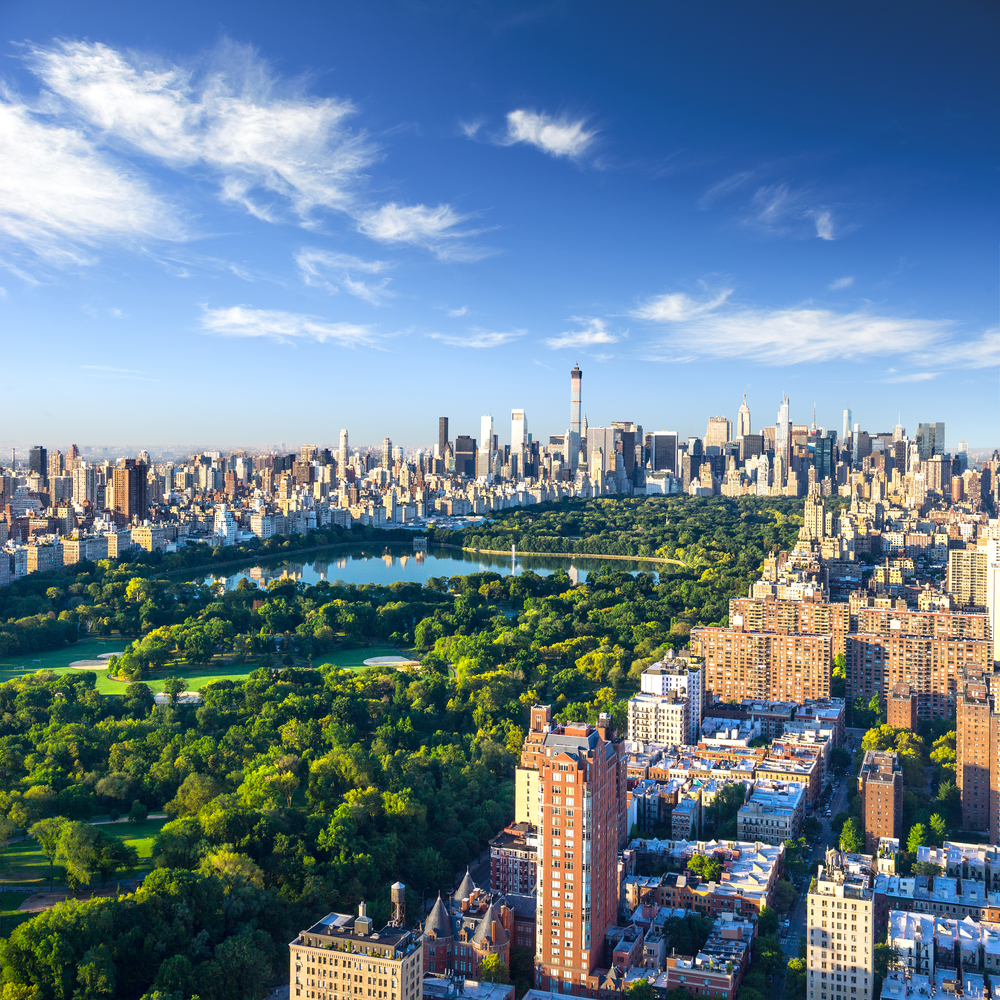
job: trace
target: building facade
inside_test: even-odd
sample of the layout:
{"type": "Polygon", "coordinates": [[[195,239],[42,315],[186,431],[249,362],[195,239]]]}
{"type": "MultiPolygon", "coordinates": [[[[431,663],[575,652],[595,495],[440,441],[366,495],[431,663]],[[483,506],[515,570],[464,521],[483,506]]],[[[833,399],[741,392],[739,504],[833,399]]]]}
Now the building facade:
{"type": "Polygon", "coordinates": [[[866,752],[858,778],[864,823],[865,853],[875,854],[881,838],[899,838],[902,828],[903,776],[897,753],[870,751],[866,752]]]}

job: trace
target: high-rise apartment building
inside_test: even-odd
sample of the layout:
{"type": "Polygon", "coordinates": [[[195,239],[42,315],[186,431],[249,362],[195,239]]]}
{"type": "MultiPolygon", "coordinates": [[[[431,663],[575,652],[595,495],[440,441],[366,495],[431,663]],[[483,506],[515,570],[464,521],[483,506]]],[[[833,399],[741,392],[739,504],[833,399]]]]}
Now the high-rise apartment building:
{"type": "Polygon", "coordinates": [[[602,716],[596,727],[583,723],[552,724],[550,706],[533,706],[531,714],[531,729],[524,743],[520,771],[533,771],[536,793],[533,822],[538,832],[538,889],[536,915],[535,986],[540,989],[581,995],[596,992],[598,985],[594,973],[604,962],[606,932],[617,923],[618,893],[617,854],[624,830],[625,800],[625,760],[608,716],[602,716]]]}
{"type": "Polygon", "coordinates": [[[862,809],[866,853],[876,854],[880,838],[899,838],[902,828],[903,776],[897,753],[870,751],[866,752],[858,779],[858,786],[862,801],[862,809]]]}
{"type": "Polygon", "coordinates": [[[787,477],[791,461],[792,429],[790,418],[790,404],[787,396],[783,396],[777,416],[775,428],[775,457],[776,465],[780,461],[782,472],[782,478],[787,477]]]}
{"type": "Polygon", "coordinates": [[[392,446],[390,438],[387,436],[383,439],[381,451],[381,464],[384,469],[392,469],[393,464],[392,455],[392,446]]]}
{"type": "Polygon", "coordinates": [[[989,833],[990,842],[996,844],[1000,838],[1000,714],[996,705],[992,673],[973,669],[965,672],[956,708],[956,782],[961,796],[963,829],[989,833]]]}
{"type": "Polygon", "coordinates": [[[72,472],[72,499],[74,503],[96,503],[96,492],[97,480],[95,467],[78,461],[72,472]]]}
{"type": "Polygon", "coordinates": [[[843,419],[841,440],[847,447],[851,439],[852,419],[852,412],[850,408],[846,408],[843,412],[843,419]]]}
{"type": "Polygon", "coordinates": [[[895,728],[915,730],[919,721],[917,696],[912,686],[904,681],[894,684],[887,697],[887,724],[895,728]]]}
{"type": "Polygon", "coordinates": [[[751,424],[751,414],[746,399],[746,395],[744,392],[743,401],[738,411],[736,439],[740,440],[752,433],[751,424]]]}
{"type": "Polygon", "coordinates": [[[988,560],[987,545],[970,545],[963,549],[951,549],[948,554],[948,567],[947,588],[958,607],[974,607],[985,608],[987,603],[987,586],[988,560]]]}
{"type": "Polygon", "coordinates": [[[693,629],[691,633],[691,650],[704,658],[704,679],[706,691],[723,701],[741,701],[746,698],[801,703],[808,699],[824,699],[829,697],[833,648],[833,634],[785,634],[778,632],[748,630],[742,615],[734,615],[729,628],[711,627],[693,629]]]}
{"type": "Polygon", "coordinates": [[[992,538],[987,541],[986,606],[992,640],[992,653],[994,665],[1000,664],[1000,541],[992,538]]]}
{"type": "Polygon", "coordinates": [[[695,656],[680,657],[672,655],[649,666],[640,677],[640,694],[629,701],[629,739],[647,742],[669,742],[677,733],[676,715],[682,715],[680,738],[672,741],[683,743],[695,742],[700,731],[703,714],[704,689],[702,660],[695,656]],[[676,706],[683,700],[683,711],[676,706]],[[665,736],[669,730],[670,740],[665,736]]]}
{"type": "Polygon", "coordinates": [[[145,520],[148,514],[146,468],[144,464],[133,459],[125,459],[124,464],[114,467],[112,481],[115,518],[120,525],[130,524],[134,519],[145,520]]]}
{"type": "Polygon", "coordinates": [[[348,433],[347,429],[341,429],[339,439],[338,460],[338,474],[342,479],[347,468],[349,451],[348,438],[348,433]]]}
{"type": "Polygon", "coordinates": [[[518,475],[523,475],[524,452],[528,441],[528,437],[525,411],[521,409],[511,409],[511,443],[510,450],[512,466],[516,455],[518,475]]]}
{"type": "Polygon", "coordinates": [[[820,866],[807,895],[807,967],[806,1000],[872,1000],[874,983],[874,959],[875,925],[874,894],[870,869],[835,850],[828,850],[825,865],[820,866]]]}
{"type": "Polygon", "coordinates": [[[576,364],[571,373],[571,405],[568,449],[569,453],[566,459],[574,472],[578,469],[581,441],[582,382],[582,370],[576,364]]]}
{"type": "Polygon", "coordinates": [[[494,435],[492,415],[482,415],[478,454],[477,477],[486,478],[492,472],[492,461],[494,452],[493,445],[494,435]]]}

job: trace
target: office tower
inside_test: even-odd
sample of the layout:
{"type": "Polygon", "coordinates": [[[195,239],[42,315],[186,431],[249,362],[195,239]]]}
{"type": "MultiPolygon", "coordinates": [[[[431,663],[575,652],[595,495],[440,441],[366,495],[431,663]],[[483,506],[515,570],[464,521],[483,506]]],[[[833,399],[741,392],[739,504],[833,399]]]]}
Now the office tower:
{"type": "MultiPolygon", "coordinates": [[[[636,445],[638,430],[637,426],[629,421],[612,421],[611,425],[614,443],[614,454],[622,455],[623,473],[628,482],[634,482],[634,476],[636,464],[636,445]]],[[[608,469],[617,468],[617,459],[608,462],[608,469]]]]}
{"type": "Polygon", "coordinates": [[[517,475],[523,476],[525,462],[524,451],[528,441],[528,437],[525,413],[524,409],[512,409],[511,414],[511,460],[512,470],[516,459],[517,475]]]}
{"type": "Polygon", "coordinates": [[[704,442],[705,447],[721,447],[727,443],[731,437],[731,422],[724,416],[709,417],[704,442]]]}
{"type": "Polygon", "coordinates": [[[870,869],[866,864],[854,862],[836,850],[827,850],[825,865],[820,866],[807,894],[807,969],[806,1000],[833,1000],[837,997],[849,997],[853,1000],[872,1000],[874,984],[874,957],[875,925],[874,894],[870,869]]]}
{"type": "Polygon", "coordinates": [[[600,472],[614,471],[615,465],[615,432],[613,428],[591,427],[588,431],[588,445],[591,455],[591,475],[593,479],[593,463],[595,454],[600,450],[601,458],[600,472]]]}
{"type": "Polygon", "coordinates": [[[494,438],[493,427],[493,419],[491,415],[482,415],[481,420],[481,425],[476,475],[480,478],[484,478],[491,474],[492,468],[492,460],[495,449],[493,445],[494,438]]]}
{"type": "Polygon", "coordinates": [[[737,426],[737,440],[740,440],[751,433],[751,415],[746,400],[746,394],[744,394],[742,403],[738,411],[737,426]]]}
{"type": "Polygon", "coordinates": [[[858,779],[858,786],[862,801],[862,813],[864,825],[865,853],[876,854],[880,838],[899,838],[902,830],[903,778],[902,769],[896,753],[868,750],[865,755],[858,779]]]}
{"type": "Polygon", "coordinates": [[[48,459],[46,449],[42,446],[36,446],[30,449],[29,456],[29,471],[38,475],[45,479],[48,474],[48,459]]]}
{"type": "Polygon", "coordinates": [[[576,472],[579,462],[579,454],[581,443],[581,411],[582,389],[582,372],[577,364],[571,372],[571,405],[568,449],[570,453],[566,457],[573,471],[576,472]]]}
{"type": "Polygon", "coordinates": [[[387,436],[383,438],[381,453],[381,463],[382,467],[388,470],[392,468],[392,447],[390,438],[387,436]]]}
{"type": "Polygon", "coordinates": [[[791,423],[789,413],[789,401],[787,396],[783,396],[779,409],[775,429],[775,455],[776,461],[780,458],[785,476],[790,469],[791,451],[791,423]]]}
{"type": "Polygon", "coordinates": [[[849,441],[852,427],[852,412],[850,408],[846,408],[843,412],[842,440],[845,444],[849,441]]]}
{"type": "Polygon", "coordinates": [[[991,843],[996,844],[1000,835],[1000,766],[997,761],[1000,750],[1000,715],[995,704],[994,674],[973,669],[960,674],[960,691],[956,707],[956,781],[961,797],[963,829],[989,833],[991,843]]]}
{"type": "Polygon", "coordinates": [[[892,439],[893,443],[903,442],[905,438],[905,428],[898,422],[894,429],[892,439]]]}
{"type": "Polygon", "coordinates": [[[653,472],[666,470],[675,476],[677,471],[677,460],[678,436],[676,431],[658,431],[650,435],[650,455],[649,460],[653,472]]]}
{"type": "Polygon", "coordinates": [[[347,429],[341,429],[340,433],[338,455],[338,475],[343,478],[348,462],[349,445],[348,444],[348,433],[347,429]]]}
{"type": "Polygon", "coordinates": [[[518,789],[536,788],[535,798],[526,800],[529,810],[534,803],[532,821],[538,829],[538,885],[536,920],[535,986],[540,989],[580,995],[596,989],[592,974],[604,964],[605,934],[617,923],[618,895],[617,859],[624,806],[625,783],[624,756],[619,757],[616,737],[608,716],[602,714],[596,727],[585,723],[552,724],[551,706],[532,706],[531,729],[524,743],[517,784],[518,789]]]}
{"type": "Polygon", "coordinates": [[[65,470],[63,454],[57,450],[48,454],[47,469],[47,476],[49,480],[62,476],[65,470]]]}
{"type": "Polygon", "coordinates": [[[745,463],[748,459],[762,455],[764,451],[764,438],[762,434],[747,433],[740,438],[739,445],[739,457],[741,462],[745,463]]]}
{"type": "Polygon", "coordinates": [[[466,435],[458,435],[455,441],[454,453],[455,469],[456,474],[470,478],[476,478],[476,440],[466,435]]]}
{"type": "Polygon", "coordinates": [[[835,432],[828,432],[826,436],[815,438],[814,461],[817,480],[821,481],[824,479],[833,477],[835,468],[834,452],[835,440],[835,432]]]}
{"type": "Polygon", "coordinates": [[[134,519],[145,521],[148,515],[146,469],[145,465],[133,459],[125,459],[124,464],[114,467],[112,480],[115,518],[120,525],[126,525],[132,523],[134,519]]]}
{"type": "Polygon", "coordinates": [[[919,423],[915,443],[919,451],[919,457],[921,461],[927,461],[936,455],[943,455],[945,451],[945,425],[943,421],[933,423],[919,423]]]}
{"type": "Polygon", "coordinates": [[[438,444],[437,457],[443,459],[445,455],[446,448],[449,438],[449,417],[439,417],[439,425],[438,444]]]}

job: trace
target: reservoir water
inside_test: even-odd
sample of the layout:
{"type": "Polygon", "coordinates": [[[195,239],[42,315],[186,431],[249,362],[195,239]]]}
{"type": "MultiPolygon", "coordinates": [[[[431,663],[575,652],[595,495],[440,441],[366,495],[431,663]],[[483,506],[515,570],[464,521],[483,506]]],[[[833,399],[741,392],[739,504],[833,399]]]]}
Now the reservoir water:
{"type": "Polygon", "coordinates": [[[419,552],[400,546],[381,547],[367,546],[352,550],[337,550],[297,560],[273,557],[223,575],[204,577],[205,584],[224,580],[227,589],[234,589],[244,577],[263,587],[273,579],[290,578],[310,585],[325,580],[332,584],[338,581],[359,585],[369,583],[386,585],[399,581],[423,583],[434,577],[449,577],[491,570],[502,575],[519,574],[529,571],[546,576],[560,569],[565,570],[574,582],[584,581],[591,572],[608,567],[627,572],[657,572],[663,564],[633,560],[610,560],[599,557],[560,558],[543,556],[504,556],[480,554],[440,548],[419,552]]]}

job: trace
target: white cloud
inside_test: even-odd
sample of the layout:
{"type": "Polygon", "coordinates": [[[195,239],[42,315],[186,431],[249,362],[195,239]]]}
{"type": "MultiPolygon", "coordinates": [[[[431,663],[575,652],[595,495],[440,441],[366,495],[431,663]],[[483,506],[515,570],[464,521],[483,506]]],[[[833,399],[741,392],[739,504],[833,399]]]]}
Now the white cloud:
{"type": "Polygon", "coordinates": [[[486,330],[478,327],[471,327],[467,335],[452,335],[437,333],[429,333],[428,337],[454,347],[481,349],[498,347],[524,336],[527,331],[517,329],[507,332],[498,332],[486,330]]]}
{"type": "Polygon", "coordinates": [[[483,124],[483,120],[477,120],[470,122],[459,122],[459,128],[466,137],[472,139],[476,136],[483,124]]]}
{"type": "Polygon", "coordinates": [[[368,283],[352,276],[352,271],[364,274],[378,274],[393,266],[386,261],[369,261],[347,254],[335,253],[313,248],[304,248],[295,255],[296,265],[305,284],[324,289],[332,294],[342,289],[374,305],[379,305],[384,298],[394,296],[387,286],[390,278],[384,278],[378,283],[368,283]]]}
{"type": "Polygon", "coordinates": [[[835,280],[828,285],[829,290],[835,291],[845,289],[853,285],[855,278],[852,276],[845,276],[835,280]]]}
{"type": "Polygon", "coordinates": [[[812,212],[816,228],[816,234],[818,238],[830,241],[834,240],[832,214],[829,210],[825,210],[812,212]]]}
{"type": "Polygon", "coordinates": [[[941,373],[935,372],[917,372],[913,373],[898,375],[888,378],[882,380],[883,382],[891,384],[896,383],[917,383],[931,380],[937,377],[941,373]]]}
{"type": "Polygon", "coordinates": [[[775,236],[804,236],[807,231],[802,224],[807,220],[812,224],[816,237],[825,240],[835,240],[833,212],[828,208],[814,206],[812,193],[804,189],[794,189],[785,182],[760,187],[754,192],[749,205],[749,215],[744,218],[745,224],[775,236]]]}
{"type": "Polygon", "coordinates": [[[22,103],[0,96],[0,233],[54,263],[80,265],[94,263],[93,248],[113,242],[139,243],[144,241],[185,239],[185,229],[177,214],[141,180],[106,153],[101,152],[77,129],[54,125],[22,103]]]}
{"type": "Polygon", "coordinates": [[[559,349],[571,347],[590,347],[601,344],[609,344],[618,343],[620,336],[608,331],[603,320],[595,318],[572,317],[573,321],[584,325],[580,330],[564,332],[554,337],[546,339],[545,343],[552,349],[559,349]]]}
{"type": "Polygon", "coordinates": [[[742,171],[722,180],[707,190],[699,200],[698,204],[701,209],[707,209],[717,200],[730,194],[744,186],[753,176],[754,171],[742,171]]]}
{"type": "Polygon", "coordinates": [[[219,336],[249,338],[268,338],[281,343],[292,343],[299,339],[322,343],[331,342],[350,347],[373,344],[375,337],[370,326],[343,322],[329,323],[308,315],[240,306],[213,309],[206,306],[202,310],[201,325],[205,332],[219,336]]]}
{"type": "Polygon", "coordinates": [[[150,374],[148,372],[140,370],[131,370],[101,365],[81,365],[80,368],[86,370],[123,374],[144,375],[150,374]]]}
{"type": "Polygon", "coordinates": [[[108,379],[153,382],[158,382],[162,380],[148,377],[150,373],[145,371],[124,369],[109,366],[97,365],[81,365],[80,367],[85,377],[108,379]]]}
{"type": "Polygon", "coordinates": [[[875,315],[861,311],[844,314],[822,309],[790,308],[777,310],[731,309],[723,312],[707,313],[676,321],[679,325],[650,356],[676,358],[676,351],[689,358],[722,358],[764,364],[781,365],[896,355],[905,356],[933,349],[944,343],[951,327],[948,321],[902,319],[875,315]]]}
{"type": "Polygon", "coordinates": [[[514,110],[507,115],[507,133],[503,142],[508,145],[521,142],[536,146],[544,152],[554,156],[578,157],[590,146],[597,133],[584,130],[585,120],[574,121],[564,118],[558,119],[542,113],[536,113],[524,110],[514,110]]]}
{"type": "Polygon", "coordinates": [[[656,322],[681,322],[712,312],[725,303],[732,293],[732,289],[725,289],[715,294],[712,298],[701,301],[696,300],[684,293],[674,293],[661,295],[647,300],[629,314],[636,318],[656,322]]]}
{"type": "Polygon", "coordinates": [[[402,205],[392,202],[362,214],[359,219],[358,228],[360,232],[383,243],[404,243],[424,247],[441,259],[458,260],[473,260],[485,256],[488,251],[471,247],[464,242],[466,237],[475,235],[476,231],[460,231],[456,228],[468,219],[447,205],[432,207],[424,205],[402,205]]]}
{"type": "Polygon", "coordinates": [[[462,317],[468,313],[468,306],[463,306],[459,308],[451,309],[446,310],[446,314],[450,317],[455,318],[462,317]]]}
{"type": "Polygon", "coordinates": [[[955,339],[934,346],[933,350],[915,353],[913,360],[915,364],[928,367],[959,369],[971,369],[992,368],[1000,366],[1000,326],[989,329],[978,335],[964,341],[955,339]]]}
{"type": "Polygon", "coordinates": [[[27,63],[52,92],[60,96],[70,114],[100,132],[106,142],[134,148],[176,169],[206,167],[217,175],[222,199],[241,205],[256,217],[276,222],[286,202],[301,221],[308,221],[315,208],[348,210],[363,172],[379,155],[366,136],[348,130],[346,122],[356,111],[350,100],[310,97],[281,86],[267,64],[250,48],[229,44],[216,53],[203,73],[136,53],[123,53],[103,44],[64,40],[48,47],[38,46],[27,49],[27,63]]]}

